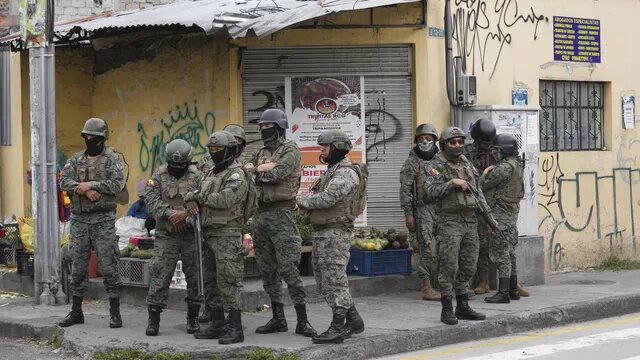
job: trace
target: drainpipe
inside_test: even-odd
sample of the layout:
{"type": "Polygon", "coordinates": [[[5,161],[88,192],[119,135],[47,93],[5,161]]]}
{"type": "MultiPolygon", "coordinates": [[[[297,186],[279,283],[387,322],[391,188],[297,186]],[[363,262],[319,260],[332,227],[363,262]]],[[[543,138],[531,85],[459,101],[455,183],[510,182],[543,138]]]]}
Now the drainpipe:
{"type": "Polygon", "coordinates": [[[445,26],[445,46],[446,78],[446,85],[447,95],[450,107],[450,126],[458,126],[459,118],[459,111],[462,112],[456,102],[455,87],[453,73],[458,71],[454,66],[452,43],[452,29],[451,0],[445,0],[444,20],[445,26]]]}

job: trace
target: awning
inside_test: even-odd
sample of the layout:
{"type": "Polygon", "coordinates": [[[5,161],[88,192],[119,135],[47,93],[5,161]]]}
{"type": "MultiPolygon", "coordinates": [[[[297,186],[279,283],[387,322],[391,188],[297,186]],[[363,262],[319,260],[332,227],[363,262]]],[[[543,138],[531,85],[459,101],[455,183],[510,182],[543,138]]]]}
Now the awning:
{"type": "Polygon", "coordinates": [[[90,38],[91,34],[108,33],[119,30],[153,28],[186,28],[197,27],[209,35],[226,27],[233,38],[251,36],[264,37],[293,25],[317,18],[344,11],[359,10],[397,4],[417,2],[422,0],[315,0],[311,1],[291,0],[200,0],[173,3],[145,9],[104,14],[57,24],[54,31],[58,37],[69,39],[77,35],[81,38],[90,38]]]}

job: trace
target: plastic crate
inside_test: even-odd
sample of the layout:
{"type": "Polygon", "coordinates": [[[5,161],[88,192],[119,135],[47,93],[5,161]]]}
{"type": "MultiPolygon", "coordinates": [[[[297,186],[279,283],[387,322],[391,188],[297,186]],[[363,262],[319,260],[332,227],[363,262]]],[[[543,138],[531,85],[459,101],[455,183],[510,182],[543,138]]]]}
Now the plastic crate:
{"type": "Polygon", "coordinates": [[[34,276],[34,255],[23,251],[19,249],[16,253],[17,270],[18,274],[32,276],[34,276]]]}
{"type": "Polygon", "coordinates": [[[150,283],[150,270],[149,272],[150,261],[145,259],[146,260],[131,258],[121,258],[118,264],[118,271],[122,284],[126,285],[147,287],[150,283]]]}
{"type": "Polygon", "coordinates": [[[410,275],[412,272],[411,260],[412,254],[412,249],[396,249],[392,250],[372,251],[350,250],[350,259],[346,269],[348,274],[367,276],[394,274],[405,274],[410,275]]]}
{"type": "Polygon", "coordinates": [[[154,245],[153,240],[154,242],[153,238],[149,237],[140,237],[138,236],[134,237],[130,237],[128,242],[138,247],[141,250],[148,250],[153,249],[154,245]]]}

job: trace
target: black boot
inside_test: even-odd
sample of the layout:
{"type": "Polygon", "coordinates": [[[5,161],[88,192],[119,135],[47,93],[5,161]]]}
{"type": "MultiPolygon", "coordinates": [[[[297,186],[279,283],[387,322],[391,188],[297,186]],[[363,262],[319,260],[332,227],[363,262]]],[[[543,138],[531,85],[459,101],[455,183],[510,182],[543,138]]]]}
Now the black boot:
{"type": "Polygon", "coordinates": [[[441,315],[441,322],[442,322],[448,325],[454,325],[458,324],[458,320],[456,316],[454,316],[452,301],[452,296],[442,296],[441,299],[442,308],[441,315]]]}
{"type": "Polygon", "coordinates": [[[294,307],[296,311],[297,317],[297,323],[295,333],[307,337],[313,337],[317,335],[316,331],[311,325],[308,321],[307,317],[306,308],[306,304],[295,304],[294,307]]]}
{"type": "Polygon", "coordinates": [[[518,280],[517,275],[511,275],[509,285],[509,296],[511,300],[520,300],[520,297],[518,289],[518,280]]]}
{"type": "Polygon", "coordinates": [[[198,317],[200,306],[198,303],[188,303],[187,317],[187,321],[186,330],[188,334],[192,334],[200,330],[200,326],[198,321],[198,317]]]}
{"type": "Polygon", "coordinates": [[[72,310],[64,319],[60,321],[58,325],[61,327],[66,327],[71,326],[77,324],[84,324],[84,318],[82,310],[82,305],[83,297],[73,296],[72,303],[72,310]]]}
{"type": "Polygon", "coordinates": [[[363,332],[365,328],[363,320],[356,309],[354,304],[348,310],[346,314],[346,325],[348,332],[347,338],[354,334],[359,334],[363,332]]]}
{"type": "Polygon", "coordinates": [[[162,312],[161,307],[153,305],[149,305],[148,308],[149,317],[148,322],[148,326],[146,330],[146,336],[157,336],[159,332],[160,313],[162,312]]]}
{"type": "Polygon", "coordinates": [[[120,305],[119,298],[109,298],[110,306],[110,328],[121,328],[122,326],[122,321],[120,311],[120,305]]]}
{"type": "Polygon", "coordinates": [[[261,334],[273,333],[280,332],[287,332],[288,328],[286,320],[284,313],[284,306],[282,303],[272,302],[272,308],[273,318],[269,320],[269,322],[263,326],[258,327],[255,332],[261,334]]]}
{"type": "Polygon", "coordinates": [[[210,310],[211,318],[211,322],[210,326],[203,330],[194,333],[194,337],[197,339],[218,339],[224,335],[226,331],[226,324],[223,307],[216,307],[211,309],[210,310]]]}
{"type": "Polygon", "coordinates": [[[486,297],[484,300],[488,303],[498,304],[503,303],[510,303],[509,287],[509,283],[510,279],[508,278],[499,278],[499,287],[498,292],[494,295],[490,297],[486,297]]]}
{"type": "Polygon", "coordinates": [[[201,315],[198,319],[199,322],[202,323],[206,323],[212,320],[211,308],[210,308],[208,304],[205,303],[204,309],[202,314],[201,315]]]}
{"type": "Polygon", "coordinates": [[[456,295],[457,307],[456,305],[455,315],[458,319],[465,320],[485,320],[486,316],[471,309],[468,303],[468,294],[461,295],[456,295]]]}
{"type": "Polygon", "coordinates": [[[218,342],[223,345],[244,342],[244,338],[241,317],[241,310],[233,310],[229,312],[225,334],[220,338],[218,342]]]}
{"type": "Polygon", "coordinates": [[[333,318],[331,323],[328,329],[323,333],[312,338],[312,342],[316,344],[322,344],[333,343],[338,344],[343,342],[349,332],[345,325],[346,314],[344,315],[337,314],[337,313],[334,309],[333,314],[333,318]]]}

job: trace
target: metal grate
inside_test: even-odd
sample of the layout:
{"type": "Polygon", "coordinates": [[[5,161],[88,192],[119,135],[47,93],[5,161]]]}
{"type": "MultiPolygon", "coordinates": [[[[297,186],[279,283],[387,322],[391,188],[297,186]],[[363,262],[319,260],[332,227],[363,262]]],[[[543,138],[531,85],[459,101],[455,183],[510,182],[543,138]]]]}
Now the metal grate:
{"type": "Polygon", "coordinates": [[[133,259],[120,259],[118,263],[118,270],[121,282],[126,285],[141,286],[148,286],[150,283],[150,275],[149,268],[150,262],[149,260],[133,259]]]}
{"type": "Polygon", "coordinates": [[[566,151],[599,150],[603,149],[603,134],[604,106],[603,101],[604,83],[595,82],[551,81],[544,80],[540,82],[540,105],[541,109],[540,136],[541,151],[566,151]]]}

